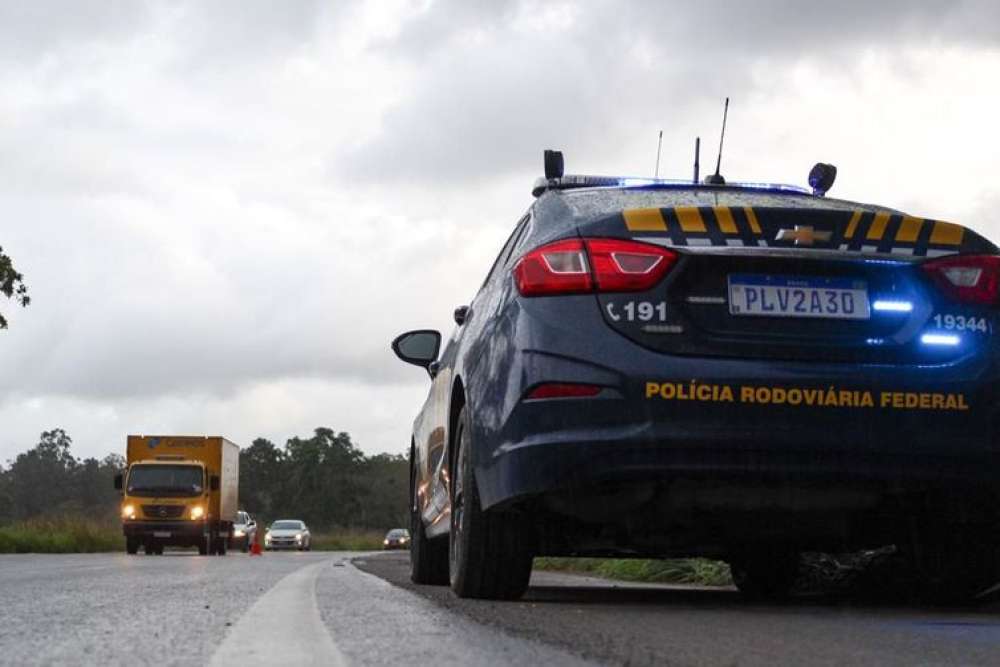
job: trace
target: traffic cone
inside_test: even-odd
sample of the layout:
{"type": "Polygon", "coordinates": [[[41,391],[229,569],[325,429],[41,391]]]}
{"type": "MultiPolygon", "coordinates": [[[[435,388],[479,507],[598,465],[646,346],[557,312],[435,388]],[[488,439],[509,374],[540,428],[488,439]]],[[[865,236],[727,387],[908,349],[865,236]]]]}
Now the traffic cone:
{"type": "Polygon", "coordinates": [[[254,541],[251,547],[250,554],[252,556],[262,556],[262,551],[260,543],[260,535],[259,531],[255,531],[254,541]]]}

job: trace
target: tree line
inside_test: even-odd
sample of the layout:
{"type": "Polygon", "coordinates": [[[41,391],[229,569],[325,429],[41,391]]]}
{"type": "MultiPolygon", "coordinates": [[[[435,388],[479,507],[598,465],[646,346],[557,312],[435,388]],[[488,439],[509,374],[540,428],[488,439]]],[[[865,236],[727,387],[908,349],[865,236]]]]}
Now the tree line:
{"type": "MultiPolygon", "coordinates": [[[[292,437],[282,448],[261,437],[240,452],[240,508],[269,521],[281,518],[303,519],[312,529],[357,528],[378,530],[407,525],[408,461],[404,455],[380,454],[368,456],[356,448],[348,433],[318,427],[309,438],[292,437]]],[[[77,459],[71,452],[72,438],[61,428],[43,432],[37,444],[0,468],[0,523],[45,517],[78,516],[99,519],[117,520],[120,497],[113,487],[113,476],[124,469],[125,459],[115,452],[102,458],[77,459]]]]}

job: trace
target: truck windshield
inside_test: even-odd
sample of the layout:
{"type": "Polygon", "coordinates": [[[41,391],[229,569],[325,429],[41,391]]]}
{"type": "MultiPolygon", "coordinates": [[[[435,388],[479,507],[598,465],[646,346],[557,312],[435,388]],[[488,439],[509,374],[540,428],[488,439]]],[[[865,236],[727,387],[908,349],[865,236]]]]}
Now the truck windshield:
{"type": "Polygon", "coordinates": [[[203,475],[201,467],[189,465],[136,465],[132,469],[128,479],[127,492],[132,495],[143,496],[189,496],[200,495],[203,491],[203,475]]]}

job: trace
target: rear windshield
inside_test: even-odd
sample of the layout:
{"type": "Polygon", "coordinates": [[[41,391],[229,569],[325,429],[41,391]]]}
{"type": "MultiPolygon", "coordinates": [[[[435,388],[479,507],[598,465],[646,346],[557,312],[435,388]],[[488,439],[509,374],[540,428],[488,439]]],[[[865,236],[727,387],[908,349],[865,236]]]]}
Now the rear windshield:
{"type": "Polygon", "coordinates": [[[678,206],[719,206],[742,207],[747,206],[785,208],[809,208],[833,210],[858,210],[895,212],[888,208],[804,194],[763,192],[750,190],[705,188],[677,189],[608,189],[566,191],[561,194],[564,202],[577,216],[596,217],[616,213],[626,209],[649,208],[662,208],[678,206]]]}
{"type": "Polygon", "coordinates": [[[294,521],[283,520],[277,521],[271,526],[272,529],[283,530],[295,530],[303,528],[303,524],[299,521],[294,521]]]}
{"type": "Polygon", "coordinates": [[[201,494],[203,490],[203,473],[201,467],[188,465],[134,465],[129,475],[127,489],[128,494],[143,496],[159,495],[166,496],[192,496],[201,494]]]}

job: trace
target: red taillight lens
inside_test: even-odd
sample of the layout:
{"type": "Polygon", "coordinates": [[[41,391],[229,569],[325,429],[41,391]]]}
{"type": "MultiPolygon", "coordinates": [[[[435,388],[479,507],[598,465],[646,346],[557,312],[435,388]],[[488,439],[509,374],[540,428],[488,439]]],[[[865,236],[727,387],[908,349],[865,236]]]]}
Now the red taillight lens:
{"type": "Polygon", "coordinates": [[[544,383],[537,386],[525,396],[526,400],[561,398],[575,398],[596,396],[603,388],[596,385],[577,383],[544,383]]]}
{"type": "Polygon", "coordinates": [[[528,253],[515,265],[514,276],[520,293],[525,296],[559,295],[597,291],[602,292],[645,291],[656,285],[677,261],[677,254],[659,246],[618,239],[570,239],[547,244],[528,253]]]}
{"type": "Polygon", "coordinates": [[[520,259],[514,270],[514,275],[520,293],[525,296],[533,296],[580,293],[593,291],[593,283],[585,249],[582,241],[574,239],[547,244],[530,252],[520,259]]]}
{"type": "Polygon", "coordinates": [[[929,261],[921,266],[942,290],[951,297],[962,302],[988,305],[997,303],[1000,292],[1000,256],[980,255],[967,256],[957,255],[929,261]]]}
{"type": "Polygon", "coordinates": [[[677,256],[674,252],[658,246],[630,241],[611,239],[588,239],[586,243],[593,266],[598,291],[605,292],[630,291],[645,291],[656,285],[676,262],[677,256]]]}

